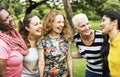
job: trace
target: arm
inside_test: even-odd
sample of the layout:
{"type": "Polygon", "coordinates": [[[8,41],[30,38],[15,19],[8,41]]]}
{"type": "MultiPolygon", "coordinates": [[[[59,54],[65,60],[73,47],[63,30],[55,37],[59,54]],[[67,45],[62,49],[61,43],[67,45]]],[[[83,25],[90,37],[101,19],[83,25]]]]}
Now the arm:
{"type": "Polygon", "coordinates": [[[72,52],[72,58],[82,58],[81,54],[78,52],[72,52]]]}
{"type": "Polygon", "coordinates": [[[7,77],[6,72],[6,60],[4,59],[0,59],[0,77],[7,77]]]}
{"type": "Polygon", "coordinates": [[[39,56],[38,65],[39,74],[39,77],[43,77],[44,69],[45,65],[44,58],[44,50],[39,48],[38,49],[39,54],[38,52],[39,56]]]}
{"type": "Polygon", "coordinates": [[[71,77],[73,77],[73,70],[72,59],[71,50],[71,46],[69,44],[69,48],[67,58],[68,65],[70,76],[71,77]]]}

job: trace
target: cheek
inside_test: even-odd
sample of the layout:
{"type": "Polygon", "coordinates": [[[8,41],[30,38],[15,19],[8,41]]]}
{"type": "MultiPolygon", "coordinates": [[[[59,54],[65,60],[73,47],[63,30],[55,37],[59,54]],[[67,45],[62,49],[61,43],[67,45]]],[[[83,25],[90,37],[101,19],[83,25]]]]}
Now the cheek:
{"type": "Polygon", "coordinates": [[[77,31],[81,33],[82,31],[82,29],[81,28],[77,28],[77,31]]]}
{"type": "Polygon", "coordinates": [[[52,30],[56,31],[57,30],[57,26],[53,26],[52,30]]]}
{"type": "Polygon", "coordinates": [[[4,31],[8,31],[10,29],[10,25],[6,23],[2,24],[4,23],[0,23],[0,30],[4,31]]]}

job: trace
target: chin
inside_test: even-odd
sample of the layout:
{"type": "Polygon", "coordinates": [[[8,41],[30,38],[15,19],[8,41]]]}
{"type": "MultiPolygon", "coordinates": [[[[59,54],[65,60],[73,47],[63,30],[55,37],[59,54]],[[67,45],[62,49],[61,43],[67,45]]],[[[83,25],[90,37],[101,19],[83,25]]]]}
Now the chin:
{"type": "Polygon", "coordinates": [[[86,35],[90,35],[92,33],[90,32],[86,33],[84,34],[86,35]]]}
{"type": "Polygon", "coordinates": [[[109,33],[106,32],[102,31],[102,33],[105,35],[109,33]]]}
{"type": "Polygon", "coordinates": [[[63,31],[58,31],[55,33],[59,34],[63,31]]]}

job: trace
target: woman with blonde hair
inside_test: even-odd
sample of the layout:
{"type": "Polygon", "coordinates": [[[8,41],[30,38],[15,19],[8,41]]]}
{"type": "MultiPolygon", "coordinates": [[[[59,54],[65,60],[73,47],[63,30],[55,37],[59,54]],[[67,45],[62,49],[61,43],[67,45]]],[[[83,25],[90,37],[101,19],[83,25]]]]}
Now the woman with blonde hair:
{"type": "Polygon", "coordinates": [[[47,14],[46,14],[43,20],[43,29],[42,31],[43,37],[38,45],[39,53],[39,71],[40,77],[72,77],[72,60],[70,46],[70,38],[72,37],[72,33],[71,32],[70,27],[67,20],[63,14],[57,10],[52,10],[47,14]]]}

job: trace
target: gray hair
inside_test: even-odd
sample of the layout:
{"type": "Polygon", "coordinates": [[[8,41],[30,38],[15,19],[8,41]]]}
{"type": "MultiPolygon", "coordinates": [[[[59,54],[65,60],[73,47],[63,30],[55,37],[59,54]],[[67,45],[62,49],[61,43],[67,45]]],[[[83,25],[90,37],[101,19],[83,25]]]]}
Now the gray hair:
{"type": "Polygon", "coordinates": [[[80,21],[80,20],[85,19],[89,20],[88,19],[86,15],[87,14],[82,13],[80,13],[76,15],[72,18],[72,21],[74,26],[78,26],[78,25],[80,21]]]}

